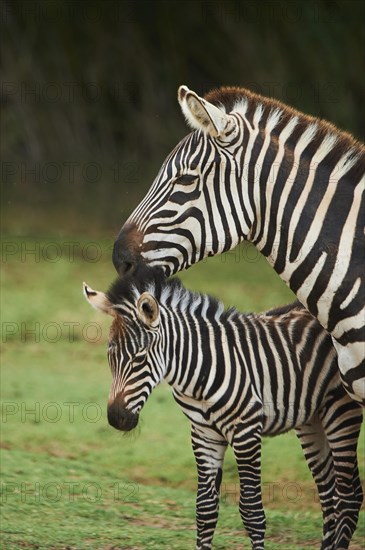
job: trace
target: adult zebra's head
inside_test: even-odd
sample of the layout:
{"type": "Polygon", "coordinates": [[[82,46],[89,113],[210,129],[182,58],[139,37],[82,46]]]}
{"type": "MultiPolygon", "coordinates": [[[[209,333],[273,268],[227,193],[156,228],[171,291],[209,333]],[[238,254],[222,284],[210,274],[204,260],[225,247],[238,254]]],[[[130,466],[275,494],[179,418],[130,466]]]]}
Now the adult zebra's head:
{"type": "Polygon", "coordinates": [[[185,118],[194,131],[184,138],[167,157],[148,193],[123,226],[114,245],[113,262],[120,275],[124,274],[140,262],[162,266],[168,275],[186,268],[208,256],[215,255],[232,248],[248,235],[253,213],[242,204],[242,167],[236,156],[242,146],[243,117],[237,112],[230,111],[242,102],[242,90],[230,88],[210,92],[205,100],[182,85],[178,92],[178,99],[185,118]],[[225,106],[219,100],[224,97],[230,97],[225,106]],[[236,212],[236,206],[241,211],[239,216],[236,212]]]}
{"type": "Polygon", "coordinates": [[[136,427],[139,418],[139,414],[154,386],[158,384],[164,376],[165,366],[160,344],[160,317],[159,306],[155,298],[148,292],[139,293],[136,287],[122,281],[117,281],[106,294],[92,289],[84,283],[83,290],[87,301],[95,308],[111,315],[113,319],[110,330],[108,348],[108,359],[112,374],[112,383],[108,403],[108,421],[111,426],[122,431],[129,431],[136,427]]]}

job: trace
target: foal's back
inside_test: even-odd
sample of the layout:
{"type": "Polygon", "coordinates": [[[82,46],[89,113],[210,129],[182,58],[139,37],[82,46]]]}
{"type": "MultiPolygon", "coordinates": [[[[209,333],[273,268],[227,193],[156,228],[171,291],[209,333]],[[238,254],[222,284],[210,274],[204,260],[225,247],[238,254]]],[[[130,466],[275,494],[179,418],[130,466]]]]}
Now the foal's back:
{"type": "Polygon", "coordinates": [[[263,432],[268,435],[274,435],[302,425],[318,413],[325,403],[328,395],[335,390],[341,396],[345,393],[341,385],[337,364],[337,357],[331,338],[318,322],[299,302],[260,314],[237,314],[236,323],[239,333],[235,343],[243,354],[242,368],[247,368],[256,392],[262,398],[264,418],[263,432]]]}

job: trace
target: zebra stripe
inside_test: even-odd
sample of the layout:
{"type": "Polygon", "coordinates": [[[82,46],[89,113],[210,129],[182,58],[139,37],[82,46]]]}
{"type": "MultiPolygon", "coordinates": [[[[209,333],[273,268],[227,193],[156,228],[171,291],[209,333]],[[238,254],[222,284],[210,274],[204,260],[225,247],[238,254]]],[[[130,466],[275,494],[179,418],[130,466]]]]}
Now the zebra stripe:
{"type": "Polygon", "coordinates": [[[365,148],[350,136],[324,121],[302,114],[281,103],[238,88],[223,88],[212,92],[204,99],[182,86],[179,91],[179,101],[187,121],[195,131],[181,141],[167,158],[150,190],[122,229],[115,244],[113,256],[115,267],[121,271],[141,260],[152,265],[163,267],[167,275],[186,268],[206,257],[229,250],[245,239],[251,241],[267,258],[277,272],[307,308],[332,335],[339,355],[339,366],[345,387],[352,398],[365,405],[365,272],[363,259],[365,255],[364,218],[365,148]]]}
{"type": "Polygon", "coordinates": [[[164,280],[159,271],[142,268],[134,277],[116,281],[105,299],[114,318],[111,328],[108,355],[113,378],[108,409],[108,418],[111,425],[121,430],[130,430],[137,424],[140,411],[155,386],[164,379],[172,386],[174,398],[190,421],[192,444],[198,471],[197,516],[197,549],[210,549],[218,517],[219,495],[224,455],[228,444],[232,447],[236,458],[241,490],[239,508],[244,525],[256,550],[264,548],[265,520],[260,487],[261,436],[279,434],[295,428],[318,490],[323,514],[322,550],[348,547],[356,525],[363,496],[358,472],[356,448],[362,420],[362,407],[349,397],[341,384],[337,366],[337,357],[330,336],[299,302],[261,314],[243,314],[233,309],[225,311],[221,303],[207,296],[189,292],[176,280],[164,280]]]}

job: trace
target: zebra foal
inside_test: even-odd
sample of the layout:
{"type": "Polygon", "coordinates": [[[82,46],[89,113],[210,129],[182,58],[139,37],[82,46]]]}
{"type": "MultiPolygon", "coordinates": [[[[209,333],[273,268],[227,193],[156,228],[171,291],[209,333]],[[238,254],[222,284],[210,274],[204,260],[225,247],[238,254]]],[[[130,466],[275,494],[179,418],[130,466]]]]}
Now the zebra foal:
{"type": "Polygon", "coordinates": [[[172,386],[174,397],[191,423],[191,439],[198,472],[198,487],[196,505],[197,538],[196,549],[210,550],[218,517],[219,497],[224,455],[228,444],[233,448],[240,480],[240,513],[254,550],[264,549],[265,517],[262,502],[260,469],[262,436],[279,434],[295,428],[318,490],[323,516],[322,550],[347,549],[355,528],[363,496],[357,467],[357,442],[362,420],[361,406],[349,398],[341,384],[337,366],[337,357],[330,337],[315,319],[298,303],[260,314],[243,314],[233,309],[225,311],[221,303],[210,297],[188,291],[178,280],[165,280],[161,271],[144,268],[132,278],[117,281],[106,294],[94,291],[84,283],[84,294],[91,305],[113,316],[108,347],[108,359],[113,374],[108,404],[108,422],[118,430],[129,431],[137,425],[140,411],[155,386],[164,379],[172,386]]]}

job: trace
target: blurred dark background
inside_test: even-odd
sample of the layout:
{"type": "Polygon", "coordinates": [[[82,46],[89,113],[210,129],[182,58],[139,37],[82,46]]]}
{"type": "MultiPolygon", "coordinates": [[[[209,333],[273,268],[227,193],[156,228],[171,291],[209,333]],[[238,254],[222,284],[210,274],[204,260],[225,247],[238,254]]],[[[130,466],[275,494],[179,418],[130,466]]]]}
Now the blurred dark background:
{"type": "Polygon", "coordinates": [[[177,87],[184,83],[201,94],[220,85],[239,85],[281,100],[305,112],[325,118],[363,140],[365,84],[364,79],[365,10],[363,2],[355,0],[260,0],[110,1],[9,1],[1,3],[2,69],[1,103],[2,215],[3,232],[21,235],[114,235],[149,187],[166,154],[188,132],[176,100],[177,87]]]}

